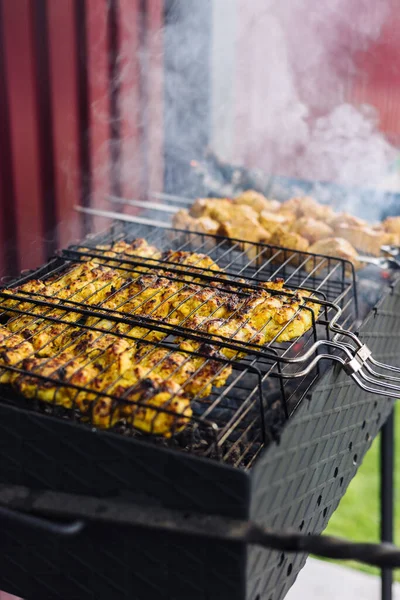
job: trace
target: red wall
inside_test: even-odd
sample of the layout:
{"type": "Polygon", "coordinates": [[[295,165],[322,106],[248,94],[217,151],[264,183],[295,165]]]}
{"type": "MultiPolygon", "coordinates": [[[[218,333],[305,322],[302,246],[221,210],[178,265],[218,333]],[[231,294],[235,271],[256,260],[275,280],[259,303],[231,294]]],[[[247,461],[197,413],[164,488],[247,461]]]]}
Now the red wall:
{"type": "MultiPolygon", "coordinates": [[[[37,266],[59,247],[82,235],[84,224],[72,207],[77,204],[86,204],[119,210],[107,200],[107,194],[119,185],[119,194],[145,197],[147,189],[161,190],[163,178],[162,151],[162,37],[160,33],[164,0],[0,0],[0,275],[17,274],[20,270],[37,266]],[[118,183],[118,169],[113,169],[111,158],[116,148],[119,159],[119,170],[126,175],[118,183]],[[145,122],[139,117],[143,106],[147,107],[147,118],[145,122]],[[139,51],[146,60],[145,70],[139,63],[139,51]],[[124,73],[124,66],[129,66],[129,74],[124,73]],[[122,51],[123,60],[116,60],[122,51]]],[[[88,225],[94,228],[104,227],[104,220],[96,219],[88,225]]],[[[12,596],[0,591],[0,600],[12,600],[12,596]]]]}
{"type": "Polygon", "coordinates": [[[389,16],[386,20],[378,40],[369,47],[367,51],[356,56],[356,63],[359,69],[348,98],[355,103],[366,103],[376,107],[380,117],[380,128],[395,144],[400,145],[400,12],[397,0],[387,0],[390,5],[389,16]]]}
{"type": "MultiPolygon", "coordinates": [[[[160,189],[162,182],[162,40],[161,32],[163,0],[11,0],[0,0],[0,108],[0,133],[2,141],[0,154],[0,273],[17,273],[20,269],[35,267],[56,249],[82,234],[82,222],[72,207],[80,203],[109,208],[107,194],[111,191],[126,195],[144,196],[148,188],[160,189]],[[139,63],[139,47],[147,63],[144,70],[139,63]],[[140,116],[145,103],[149,118],[144,123],[140,116]],[[111,154],[120,158],[118,168],[112,168],[111,154]]],[[[95,220],[94,227],[104,224],[95,220]]]]}
{"type": "Polygon", "coordinates": [[[375,3],[364,0],[333,0],[327,3],[316,3],[312,0],[290,3],[276,3],[266,10],[264,0],[239,0],[235,83],[235,134],[232,155],[238,161],[252,167],[259,167],[283,175],[296,175],[296,160],[308,135],[301,136],[302,121],[305,128],[314,123],[317,118],[330,112],[335,107],[347,102],[355,105],[366,104],[376,108],[380,129],[392,143],[400,146],[400,13],[398,0],[381,0],[375,3]],[[295,109],[302,105],[308,108],[308,115],[303,118],[295,109]],[[285,144],[289,151],[285,157],[285,144]]]}

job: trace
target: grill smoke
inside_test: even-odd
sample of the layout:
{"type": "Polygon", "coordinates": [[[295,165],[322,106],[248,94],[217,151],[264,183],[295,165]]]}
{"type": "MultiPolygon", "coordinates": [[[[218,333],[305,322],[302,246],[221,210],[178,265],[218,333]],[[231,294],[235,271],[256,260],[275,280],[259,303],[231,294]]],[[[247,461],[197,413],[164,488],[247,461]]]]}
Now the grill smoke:
{"type": "MultiPolygon", "coordinates": [[[[360,52],[366,53],[378,38],[386,21],[390,16],[388,0],[373,4],[367,0],[316,2],[312,0],[295,0],[288,2],[254,0],[250,3],[238,0],[239,17],[236,24],[235,38],[236,66],[235,84],[230,87],[228,80],[218,87],[224,90],[215,102],[218,107],[230,93],[237,97],[235,125],[236,130],[226,143],[227,133],[214,132],[215,146],[225,160],[258,167],[271,173],[313,180],[332,181],[341,184],[368,187],[382,186],[389,176],[391,166],[396,157],[396,151],[379,131],[379,116],[371,106],[355,106],[350,103],[352,86],[363,75],[357,67],[356,59],[360,52]]],[[[218,40],[219,55],[215,57],[221,74],[229,61],[221,51],[225,44],[218,40]]],[[[227,0],[217,0],[217,4],[225,3],[226,16],[229,9],[227,0]]],[[[231,43],[228,39],[224,47],[228,49],[231,43]]],[[[376,217],[371,206],[370,217],[376,217]]]]}
{"type": "MultiPolygon", "coordinates": [[[[137,15],[133,9],[124,14],[124,29],[115,85],[120,92],[120,121],[122,160],[117,171],[121,184],[121,195],[144,197],[155,188],[148,170],[163,156],[164,191],[190,196],[190,159],[201,159],[207,146],[211,146],[222,159],[252,167],[259,167],[267,173],[374,188],[384,186],[396,157],[396,151],[379,131],[379,116],[371,107],[351,105],[351,88],[359,73],[356,62],[357,53],[367,51],[378,38],[389,15],[389,0],[372,3],[368,0],[334,0],[319,2],[312,0],[292,0],[288,2],[273,0],[166,0],[163,30],[149,34],[160,40],[158,61],[152,61],[147,39],[139,39],[137,15]],[[159,127],[151,127],[154,120],[150,111],[154,81],[160,90],[159,127]],[[138,133],[145,131],[145,141],[138,146],[138,133]],[[144,96],[137,82],[147,82],[144,96]],[[160,127],[166,136],[161,140],[160,127]],[[138,46],[138,40],[148,46],[138,46]]],[[[107,161],[98,156],[95,161],[99,173],[104,177],[109,175],[109,146],[103,150],[107,161]]],[[[364,216],[374,219],[380,217],[376,195],[372,206],[363,208],[364,216]]],[[[360,207],[351,200],[355,212],[360,207]]]]}

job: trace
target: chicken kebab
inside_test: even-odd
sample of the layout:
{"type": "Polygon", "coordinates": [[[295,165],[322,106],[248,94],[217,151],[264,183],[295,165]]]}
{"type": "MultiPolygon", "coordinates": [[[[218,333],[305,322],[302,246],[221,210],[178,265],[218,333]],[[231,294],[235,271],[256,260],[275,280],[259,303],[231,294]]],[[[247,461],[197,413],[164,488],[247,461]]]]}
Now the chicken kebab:
{"type": "Polygon", "coordinates": [[[255,285],[229,276],[207,255],[178,251],[161,252],[141,238],[129,244],[123,241],[107,246],[80,249],[80,262],[71,263],[66,271],[43,280],[32,280],[17,287],[2,290],[0,303],[6,323],[0,329],[0,383],[11,385],[27,398],[76,409],[96,426],[108,428],[121,420],[142,431],[167,437],[184,428],[192,414],[191,404],[195,398],[209,396],[214,387],[224,386],[232,370],[230,362],[243,356],[251,346],[290,341],[304,334],[318,316],[318,305],[305,290],[293,292],[284,288],[283,280],[255,285]]]}

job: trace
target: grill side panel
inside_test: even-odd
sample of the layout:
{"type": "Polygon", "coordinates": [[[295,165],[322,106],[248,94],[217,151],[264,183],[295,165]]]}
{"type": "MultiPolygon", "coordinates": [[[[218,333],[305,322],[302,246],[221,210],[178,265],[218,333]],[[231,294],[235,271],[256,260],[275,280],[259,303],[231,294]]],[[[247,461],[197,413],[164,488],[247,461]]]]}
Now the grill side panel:
{"type": "MultiPolygon", "coordinates": [[[[233,600],[244,598],[245,576],[245,551],[243,547],[151,532],[101,525],[90,525],[75,539],[63,540],[42,532],[34,532],[8,522],[0,541],[0,588],[25,598],[60,599],[148,600],[166,598],[177,600],[219,598],[228,589],[233,600]]],[[[191,456],[158,448],[113,434],[92,431],[63,421],[0,404],[0,483],[25,485],[38,489],[49,489],[145,502],[161,503],[170,507],[246,518],[249,501],[249,478],[246,473],[208,460],[195,459],[191,456]]]]}
{"type": "MultiPolygon", "coordinates": [[[[270,446],[258,462],[252,475],[251,517],[271,528],[317,533],[322,533],[339,503],[370,445],[393,408],[393,400],[369,394],[359,388],[342,372],[332,368],[322,379],[286,426],[279,445],[270,446]]],[[[307,556],[280,553],[252,547],[248,550],[247,569],[247,599],[252,600],[276,600],[284,598],[305,563],[307,556]]],[[[400,341],[397,333],[400,327],[400,285],[397,284],[390,294],[383,298],[376,310],[371,313],[361,328],[360,337],[370,348],[376,359],[394,363],[400,352],[400,341]]]]}
{"type": "Polygon", "coordinates": [[[245,596],[245,575],[243,567],[245,560],[245,548],[226,544],[162,534],[124,529],[120,527],[90,526],[83,535],[74,540],[61,542],[46,534],[32,534],[12,523],[1,537],[1,588],[30,600],[110,600],[193,600],[227,599],[240,600],[245,596]]]}

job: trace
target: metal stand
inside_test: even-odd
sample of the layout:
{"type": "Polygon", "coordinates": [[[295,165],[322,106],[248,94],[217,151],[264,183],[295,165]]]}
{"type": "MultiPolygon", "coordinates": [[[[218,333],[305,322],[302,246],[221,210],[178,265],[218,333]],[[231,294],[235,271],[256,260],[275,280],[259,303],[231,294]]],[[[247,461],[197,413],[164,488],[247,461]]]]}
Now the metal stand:
{"type": "MultiPolygon", "coordinates": [[[[394,414],[393,410],[382,428],[380,439],[381,449],[380,466],[381,522],[381,541],[386,542],[393,542],[394,500],[394,463],[395,447],[394,424],[394,414]]],[[[381,576],[381,596],[382,600],[392,600],[392,588],[393,576],[392,569],[382,569],[381,576]]]]}

